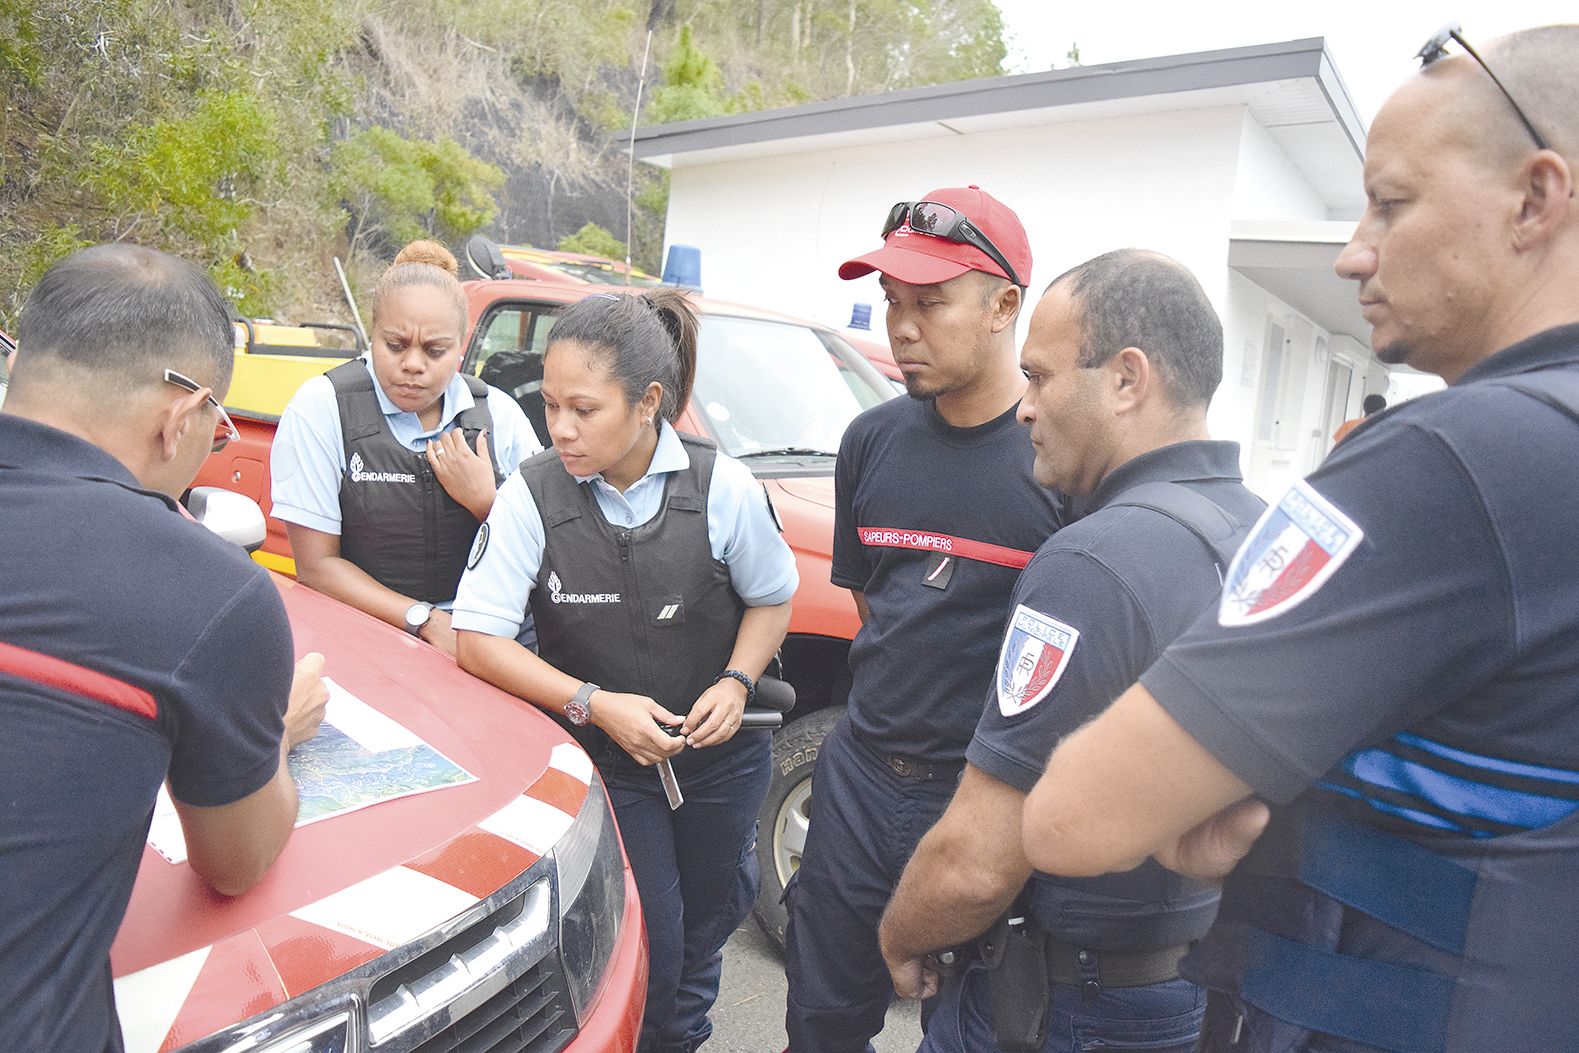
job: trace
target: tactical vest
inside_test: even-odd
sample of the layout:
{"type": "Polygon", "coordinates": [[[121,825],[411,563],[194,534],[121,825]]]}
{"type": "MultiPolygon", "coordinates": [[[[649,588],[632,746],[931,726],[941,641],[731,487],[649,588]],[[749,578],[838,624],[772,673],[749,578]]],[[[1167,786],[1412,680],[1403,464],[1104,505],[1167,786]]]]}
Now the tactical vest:
{"type": "MultiPolygon", "coordinates": [[[[440,604],[452,602],[479,524],[470,512],[452,498],[434,476],[426,454],[409,450],[392,435],[377,398],[371,370],[362,360],[352,360],[326,373],[334,389],[342,428],[346,468],[339,491],[341,511],[341,555],[391,590],[429,603],[440,604]]],[[[478,432],[494,426],[487,405],[487,385],[474,377],[462,375],[475,404],[455,418],[468,446],[475,448],[478,432]]]]}
{"type": "MultiPolygon", "coordinates": [[[[1212,990],[1202,1050],[1248,1053],[1397,1051],[1401,1053],[1541,1053],[1579,1048],[1579,811],[1541,828],[1487,838],[1447,834],[1417,841],[1341,815],[1331,795],[1309,790],[1289,806],[1275,807],[1268,829],[1224,884],[1220,914],[1210,933],[1182,963],[1185,975],[1212,990]]],[[[1579,376],[1569,369],[1496,380],[1579,420],[1579,376]]]]}
{"type": "MultiPolygon", "coordinates": [[[[1170,871],[1152,859],[1130,871],[1089,878],[1055,877],[1038,871],[1028,885],[1030,910],[1040,927],[1061,942],[1096,951],[1146,951],[1179,946],[1200,939],[1211,925],[1218,901],[1218,887],[1170,871]]],[[[1104,508],[1143,507],[1168,517],[1195,535],[1204,545],[1203,557],[1215,561],[1220,579],[1255,523],[1238,521],[1205,496],[1180,483],[1162,481],[1140,484],[1126,491],[1104,508]]],[[[1202,596],[1203,611],[1213,597],[1202,596]]]]}
{"type": "MultiPolygon", "coordinates": [[[[528,460],[519,469],[541,514],[545,538],[542,562],[529,602],[537,626],[539,655],[559,670],[612,691],[646,695],[681,717],[729,664],[745,607],[732,585],[727,567],[711,555],[706,505],[717,451],[708,440],[681,434],[690,467],[667,476],[661,509],[651,521],[631,529],[608,524],[597,504],[592,483],[578,484],[551,449],[528,460]]],[[[570,729],[599,764],[636,764],[598,729],[592,726],[570,729]]],[[[673,760],[678,773],[736,745],[759,744],[765,732],[738,733],[729,744],[700,751],[687,750],[673,760]]]]}

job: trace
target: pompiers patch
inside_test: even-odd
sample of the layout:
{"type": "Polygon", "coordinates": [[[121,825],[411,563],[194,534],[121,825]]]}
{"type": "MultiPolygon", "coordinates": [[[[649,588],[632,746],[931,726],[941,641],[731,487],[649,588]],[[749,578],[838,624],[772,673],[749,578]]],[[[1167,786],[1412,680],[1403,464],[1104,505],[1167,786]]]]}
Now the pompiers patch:
{"type": "Polygon", "coordinates": [[[1268,508],[1236,555],[1229,570],[1219,610],[1218,622],[1225,627],[1248,625],[1279,616],[1313,596],[1354,551],[1364,537],[1363,531],[1344,513],[1302,479],[1293,484],[1278,503],[1268,508]]]}
{"type": "Polygon", "coordinates": [[[1054,618],[1021,604],[1013,612],[1000,654],[996,682],[998,704],[1003,715],[1008,718],[1025,712],[1048,695],[1061,677],[1079,638],[1078,630],[1054,618]]]}

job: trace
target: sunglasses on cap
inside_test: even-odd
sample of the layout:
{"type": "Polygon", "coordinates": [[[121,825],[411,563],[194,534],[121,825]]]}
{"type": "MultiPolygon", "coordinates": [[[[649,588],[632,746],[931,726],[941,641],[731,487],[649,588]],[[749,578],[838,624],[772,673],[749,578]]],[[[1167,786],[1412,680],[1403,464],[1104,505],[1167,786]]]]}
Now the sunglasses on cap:
{"type": "MultiPolygon", "coordinates": [[[[205,397],[205,401],[216,410],[218,415],[211,447],[212,452],[220,452],[230,441],[239,441],[240,433],[224,408],[210,391],[205,397]]],[[[192,392],[202,391],[203,387],[187,376],[174,370],[166,368],[163,372],[163,379],[167,382],[192,392]]]]}
{"type": "Polygon", "coordinates": [[[984,233],[977,228],[965,215],[948,205],[931,201],[898,202],[891,208],[880,235],[885,239],[908,220],[911,231],[976,248],[985,254],[1000,267],[1012,283],[1023,288],[1024,284],[1003,254],[984,233]]]}
{"type": "Polygon", "coordinates": [[[1441,28],[1420,48],[1415,57],[1419,59],[1423,68],[1444,57],[1448,40],[1456,41],[1490,78],[1506,99],[1523,125],[1532,137],[1538,149],[1550,149],[1548,141],[1538,130],[1512,95],[1473,47],[1464,39],[1459,23],[1449,23],[1441,28]]]}

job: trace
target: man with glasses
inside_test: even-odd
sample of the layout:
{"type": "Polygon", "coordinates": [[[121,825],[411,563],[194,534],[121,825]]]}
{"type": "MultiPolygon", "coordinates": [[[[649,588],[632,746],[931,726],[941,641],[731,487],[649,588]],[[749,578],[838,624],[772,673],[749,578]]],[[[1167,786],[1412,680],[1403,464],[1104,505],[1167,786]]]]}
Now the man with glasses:
{"type": "Polygon", "coordinates": [[[75,253],[47,270],[23,307],[10,390],[0,418],[0,535],[7,539],[0,580],[0,879],[0,1031],[17,1050],[120,1050],[108,953],[130,896],[159,786],[168,779],[195,872],[223,895],[237,895],[256,882],[281,851],[295,822],[298,798],[284,752],[315,734],[326,697],[318,654],[293,667],[291,631],[270,576],[234,547],[179,514],[176,502],[210,452],[236,435],[218,400],[229,385],[234,336],[224,300],[201,270],[163,253],[127,245],[105,245],[75,253]]]}
{"type": "Polygon", "coordinates": [[[1023,834],[1029,861],[1054,873],[1083,877],[1128,868],[1149,856],[1196,875],[1227,874],[1215,926],[1184,962],[1184,972],[1211,989],[1203,1048],[1212,1051],[1540,1051],[1572,1048],[1579,1028],[1579,564],[1579,521],[1573,506],[1579,451],[1579,65],[1579,25],[1516,32],[1468,55],[1441,56],[1456,27],[1423,48],[1426,68],[1391,97],[1371,127],[1365,166],[1366,210],[1336,267],[1355,282],[1378,356],[1443,376],[1449,388],[1391,409],[1354,434],[1271,508],[1233,561],[1221,601],[1096,721],[1062,741],[1028,800],[1023,834]]]}
{"type": "Polygon", "coordinates": [[[837,461],[833,583],[852,590],[863,624],[850,650],[849,711],[820,747],[803,861],[787,892],[787,1031],[795,1053],[862,1050],[880,1029],[894,992],[876,940],[879,917],[916,843],[943,810],[956,787],[1016,574],[1060,523],[1057,496],[1035,485],[1031,444],[1015,422],[1015,408],[1025,386],[1015,355],[1015,327],[1032,264],[1026,235],[1015,213],[978,187],[944,189],[892,207],[881,229],[884,246],[840,266],[840,276],[849,280],[877,271],[885,294],[889,339],[911,398],[894,400],[863,413],[845,432],[837,461]]]}

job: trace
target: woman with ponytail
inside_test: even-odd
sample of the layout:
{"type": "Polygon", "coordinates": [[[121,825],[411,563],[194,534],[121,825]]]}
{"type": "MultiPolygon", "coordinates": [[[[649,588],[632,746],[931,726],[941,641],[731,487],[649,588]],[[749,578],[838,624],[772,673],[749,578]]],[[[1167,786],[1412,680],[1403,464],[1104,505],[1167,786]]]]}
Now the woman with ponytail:
{"type": "Polygon", "coordinates": [[[760,487],[743,465],[673,427],[690,396],[695,371],[697,316],[682,292],[663,288],[633,295],[594,294],[563,311],[549,337],[542,390],[552,450],[531,459],[502,486],[456,597],[458,655],[462,667],[563,719],[602,771],[640,894],[648,929],[651,971],[640,1053],[693,1050],[711,1034],[708,1012],[717,996],[723,944],[748,912],[756,894],[755,820],[770,778],[770,732],[739,729],[742,711],[786,633],[797,572],[760,487]],[[685,801],[671,810],[655,764],[669,758],[685,801]],[[538,654],[517,645],[513,638],[527,613],[537,620],[538,654]]]}
{"type": "Polygon", "coordinates": [[[300,581],[453,653],[455,648],[448,610],[478,530],[492,507],[498,482],[542,447],[521,409],[507,394],[460,373],[468,314],[454,256],[436,242],[418,241],[406,246],[376,285],[372,296],[370,352],[306,382],[286,406],[271,453],[273,515],[285,522],[300,581]]]}

